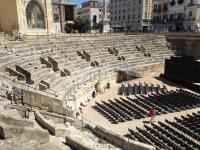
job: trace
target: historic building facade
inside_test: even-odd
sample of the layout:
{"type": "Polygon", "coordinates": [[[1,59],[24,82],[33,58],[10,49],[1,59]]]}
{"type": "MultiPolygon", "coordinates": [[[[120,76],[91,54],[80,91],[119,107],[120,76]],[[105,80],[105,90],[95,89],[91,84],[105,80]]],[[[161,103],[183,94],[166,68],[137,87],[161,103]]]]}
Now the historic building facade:
{"type": "Polygon", "coordinates": [[[75,1],[69,0],[71,1],[67,0],[69,1],[61,0],[52,0],[53,16],[53,21],[54,31],[57,32],[65,32],[65,25],[68,24],[73,24],[73,22],[77,14],[77,3],[73,2],[75,1]]]}
{"type": "Polygon", "coordinates": [[[152,19],[153,26],[153,30],[156,31],[199,31],[200,29],[200,0],[153,0],[153,21],[152,19]]]}
{"type": "Polygon", "coordinates": [[[111,18],[111,27],[115,30],[119,30],[138,31],[144,31],[151,30],[152,11],[152,0],[111,0],[111,18]]]}
{"type": "Polygon", "coordinates": [[[93,27],[94,24],[102,22],[104,23],[104,27],[103,28],[104,32],[109,32],[110,30],[110,3],[104,0],[105,1],[101,2],[97,0],[89,0],[85,2],[84,1],[81,5],[81,8],[78,9],[78,14],[76,14],[80,17],[83,17],[89,19],[91,23],[91,27],[93,27]]]}
{"type": "Polygon", "coordinates": [[[152,22],[153,30],[156,31],[168,31],[168,23],[167,25],[168,17],[168,11],[169,7],[168,4],[168,0],[153,0],[153,17],[152,22]]]}
{"type": "Polygon", "coordinates": [[[200,31],[200,0],[190,0],[186,2],[185,7],[185,12],[184,27],[185,30],[200,31]]]}
{"type": "Polygon", "coordinates": [[[12,34],[13,33],[29,34],[33,35],[40,34],[49,34],[53,32],[53,27],[52,8],[52,4],[51,0],[1,0],[0,5],[0,31],[1,31],[12,34]]]}
{"type": "Polygon", "coordinates": [[[169,4],[168,17],[168,22],[167,22],[169,26],[168,30],[171,31],[180,31],[184,30],[184,24],[183,26],[184,18],[185,8],[185,4],[186,0],[169,0],[169,4]]]}

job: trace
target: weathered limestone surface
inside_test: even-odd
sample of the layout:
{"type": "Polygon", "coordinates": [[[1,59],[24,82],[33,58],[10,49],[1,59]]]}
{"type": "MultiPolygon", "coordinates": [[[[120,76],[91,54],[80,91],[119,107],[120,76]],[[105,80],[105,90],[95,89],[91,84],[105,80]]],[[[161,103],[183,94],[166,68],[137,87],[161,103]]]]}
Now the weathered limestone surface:
{"type": "Polygon", "coordinates": [[[49,141],[49,136],[48,131],[37,128],[34,127],[33,122],[22,118],[21,119],[12,117],[8,115],[7,116],[0,114],[0,135],[3,139],[12,138],[16,139],[19,141],[23,142],[27,142],[31,140],[36,141],[39,143],[44,143],[49,141]]]}
{"type": "Polygon", "coordinates": [[[51,136],[51,140],[50,141],[43,144],[39,144],[32,141],[31,141],[28,143],[19,143],[18,141],[11,139],[4,140],[0,140],[0,149],[3,150],[12,150],[10,149],[19,150],[71,150],[68,146],[60,142],[60,143],[58,143],[59,141],[56,139],[52,137],[51,136]]]}
{"type": "Polygon", "coordinates": [[[45,108],[50,111],[62,114],[63,112],[63,102],[61,100],[51,97],[47,96],[43,94],[37,93],[37,91],[33,92],[35,91],[23,90],[24,103],[30,105],[37,107],[45,108]]]}
{"type": "Polygon", "coordinates": [[[100,143],[100,138],[97,137],[92,134],[91,131],[87,130],[85,131],[81,131],[81,132],[75,128],[71,126],[70,128],[69,126],[70,134],[66,135],[65,139],[65,143],[79,150],[111,150],[119,150],[119,148],[113,146],[108,143],[100,143]]]}
{"type": "Polygon", "coordinates": [[[102,132],[103,134],[103,138],[107,140],[107,141],[120,148],[121,149],[138,150],[155,150],[155,147],[135,141],[124,139],[122,136],[116,135],[111,132],[110,132],[99,126],[97,126],[93,127],[88,124],[87,127],[91,129],[89,130],[92,130],[92,132],[99,136],[102,136],[102,132]]]}
{"type": "Polygon", "coordinates": [[[65,140],[66,140],[66,144],[72,146],[77,149],[82,150],[92,150],[92,147],[90,147],[86,145],[82,144],[84,143],[79,142],[80,139],[76,138],[78,139],[74,139],[70,137],[66,137],[65,140]]]}
{"type": "Polygon", "coordinates": [[[171,43],[173,50],[176,50],[177,54],[182,55],[194,56],[196,58],[200,58],[200,33],[196,32],[197,33],[193,32],[189,33],[167,33],[166,36],[167,41],[171,43]]]}
{"type": "Polygon", "coordinates": [[[67,131],[63,124],[55,124],[53,121],[45,119],[39,111],[35,110],[34,112],[36,121],[37,121],[39,125],[43,127],[45,129],[49,131],[49,133],[53,134],[51,135],[59,136],[63,136],[68,133],[68,129],[67,131]]]}
{"type": "Polygon", "coordinates": [[[11,33],[14,31],[12,30],[17,30],[23,34],[30,35],[36,35],[38,34],[45,35],[53,32],[53,27],[52,10],[51,0],[36,0],[36,1],[40,6],[43,12],[45,12],[44,16],[48,16],[49,17],[45,17],[45,22],[46,28],[44,29],[32,28],[28,28],[27,22],[27,18],[26,9],[30,1],[31,0],[1,0],[0,11],[0,21],[1,19],[0,26],[0,31],[2,31],[7,33],[11,33]]]}

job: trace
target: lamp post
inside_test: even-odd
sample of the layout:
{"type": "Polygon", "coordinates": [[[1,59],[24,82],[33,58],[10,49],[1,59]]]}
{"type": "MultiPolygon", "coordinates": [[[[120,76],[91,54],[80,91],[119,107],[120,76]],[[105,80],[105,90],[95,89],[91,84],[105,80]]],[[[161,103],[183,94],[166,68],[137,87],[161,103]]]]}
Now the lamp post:
{"type": "Polygon", "coordinates": [[[107,1],[103,0],[103,17],[102,21],[103,25],[103,31],[102,32],[106,31],[105,30],[106,18],[106,2],[107,1]]]}

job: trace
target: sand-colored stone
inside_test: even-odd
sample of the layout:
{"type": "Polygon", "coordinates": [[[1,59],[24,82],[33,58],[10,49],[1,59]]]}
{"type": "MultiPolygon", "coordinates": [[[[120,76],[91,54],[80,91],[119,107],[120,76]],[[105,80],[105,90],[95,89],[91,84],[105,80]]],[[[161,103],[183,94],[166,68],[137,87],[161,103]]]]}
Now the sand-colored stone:
{"type": "Polygon", "coordinates": [[[26,10],[27,6],[31,0],[1,0],[0,9],[0,31],[2,31],[6,33],[13,33],[13,31],[19,32],[23,34],[30,35],[41,35],[39,34],[45,35],[53,32],[53,26],[52,11],[52,7],[51,0],[36,0],[36,1],[40,6],[45,16],[45,20],[46,28],[44,29],[40,29],[34,28],[36,29],[30,28],[28,28],[27,23],[27,17],[26,10]]]}

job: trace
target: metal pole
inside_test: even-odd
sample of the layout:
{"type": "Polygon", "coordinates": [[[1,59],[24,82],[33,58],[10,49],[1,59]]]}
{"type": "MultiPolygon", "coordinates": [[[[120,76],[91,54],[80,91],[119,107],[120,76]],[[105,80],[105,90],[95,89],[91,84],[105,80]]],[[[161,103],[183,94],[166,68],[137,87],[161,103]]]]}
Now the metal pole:
{"type": "Polygon", "coordinates": [[[76,99],[74,95],[75,108],[75,118],[77,113],[76,110],[76,99]]]}
{"type": "Polygon", "coordinates": [[[90,72],[90,82],[91,80],[91,70],[90,72]]]}
{"type": "Polygon", "coordinates": [[[85,83],[85,72],[84,74],[84,85],[85,83]]]}
{"type": "Polygon", "coordinates": [[[128,138],[128,150],[129,150],[129,136],[128,138]]]}
{"type": "Polygon", "coordinates": [[[82,116],[82,129],[83,127],[83,114],[82,116]]]}

